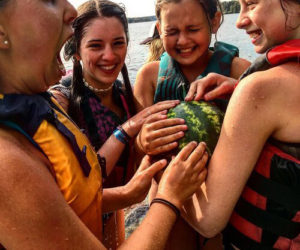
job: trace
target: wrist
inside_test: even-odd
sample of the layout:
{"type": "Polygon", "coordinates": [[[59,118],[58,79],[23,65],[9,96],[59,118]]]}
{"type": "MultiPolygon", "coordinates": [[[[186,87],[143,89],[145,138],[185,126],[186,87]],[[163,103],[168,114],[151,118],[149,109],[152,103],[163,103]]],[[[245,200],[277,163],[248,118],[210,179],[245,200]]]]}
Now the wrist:
{"type": "Polygon", "coordinates": [[[176,218],[180,217],[180,208],[175,205],[167,199],[161,198],[157,198],[157,197],[153,199],[150,204],[150,208],[153,204],[157,203],[162,204],[165,206],[166,206],[174,212],[176,216],[176,218]]]}
{"type": "Polygon", "coordinates": [[[161,194],[158,190],[157,196],[156,194],[155,198],[164,199],[170,202],[175,206],[180,209],[181,209],[182,205],[183,207],[183,202],[180,201],[180,200],[173,198],[169,195],[167,195],[161,194]]]}
{"type": "Polygon", "coordinates": [[[127,207],[137,203],[135,197],[134,198],[135,194],[135,193],[130,186],[131,185],[125,184],[127,185],[122,186],[122,198],[123,198],[125,202],[127,207]]]}
{"type": "Polygon", "coordinates": [[[129,143],[131,139],[131,138],[123,128],[122,126],[118,126],[117,129],[114,130],[113,134],[117,140],[124,144],[129,144],[129,143]]]}

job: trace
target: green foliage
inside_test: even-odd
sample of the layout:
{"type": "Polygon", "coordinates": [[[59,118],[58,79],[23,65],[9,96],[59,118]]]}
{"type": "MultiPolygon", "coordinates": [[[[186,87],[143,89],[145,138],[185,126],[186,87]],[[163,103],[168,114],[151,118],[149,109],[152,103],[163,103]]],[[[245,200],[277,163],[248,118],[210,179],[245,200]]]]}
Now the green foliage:
{"type": "Polygon", "coordinates": [[[239,12],[240,10],[240,6],[238,1],[234,0],[230,1],[221,2],[221,4],[224,14],[240,13],[239,12]]]}

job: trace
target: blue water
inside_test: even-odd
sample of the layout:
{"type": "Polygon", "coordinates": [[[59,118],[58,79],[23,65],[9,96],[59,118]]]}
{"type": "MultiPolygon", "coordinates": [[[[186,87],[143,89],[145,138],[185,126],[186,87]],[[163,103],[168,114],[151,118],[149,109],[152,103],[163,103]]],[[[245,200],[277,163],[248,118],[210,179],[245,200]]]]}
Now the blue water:
{"type": "MultiPolygon", "coordinates": [[[[146,45],[140,45],[139,43],[147,37],[153,22],[145,22],[141,23],[133,23],[129,24],[130,41],[126,61],[129,73],[129,75],[132,85],[134,83],[138,69],[143,65],[146,60],[148,49],[146,45]]],[[[230,14],[225,16],[224,21],[219,30],[217,34],[217,40],[225,42],[230,43],[236,46],[240,49],[240,57],[253,61],[258,55],[255,53],[249,37],[244,30],[240,30],[235,27],[235,23],[238,16],[238,14],[230,14]]],[[[72,65],[69,62],[65,64],[67,69],[71,69],[72,65]]],[[[213,44],[215,40],[213,36],[212,42],[213,44]]]]}

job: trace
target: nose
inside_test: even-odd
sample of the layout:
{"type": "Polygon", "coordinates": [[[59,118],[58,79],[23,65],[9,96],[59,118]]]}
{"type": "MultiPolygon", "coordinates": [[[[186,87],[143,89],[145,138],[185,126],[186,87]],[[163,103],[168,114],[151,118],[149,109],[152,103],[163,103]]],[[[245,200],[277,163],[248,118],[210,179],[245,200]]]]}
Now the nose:
{"type": "Polygon", "coordinates": [[[178,45],[182,45],[187,43],[188,39],[187,34],[184,33],[186,32],[180,32],[178,36],[177,43],[178,45]]]}
{"type": "Polygon", "coordinates": [[[67,1],[66,2],[66,6],[64,16],[64,21],[65,23],[70,25],[74,20],[77,16],[77,12],[74,6],[67,1]]]}
{"type": "Polygon", "coordinates": [[[116,56],[112,47],[110,46],[112,45],[106,45],[103,52],[102,57],[102,59],[108,61],[112,61],[114,60],[116,56]]]}
{"type": "Polygon", "coordinates": [[[240,13],[239,14],[238,18],[236,22],[236,27],[240,29],[245,29],[250,23],[251,22],[249,18],[243,10],[241,9],[240,13]]]}

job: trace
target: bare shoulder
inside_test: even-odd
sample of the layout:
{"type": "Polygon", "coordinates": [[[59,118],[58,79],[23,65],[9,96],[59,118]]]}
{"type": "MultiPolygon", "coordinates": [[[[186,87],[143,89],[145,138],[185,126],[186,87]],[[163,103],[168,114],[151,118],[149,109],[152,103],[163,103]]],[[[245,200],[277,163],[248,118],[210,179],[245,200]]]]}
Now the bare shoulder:
{"type": "Polygon", "coordinates": [[[238,79],[245,70],[249,67],[251,63],[245,59],[239,57],[235,57],[232,62],[231,67],[231,72],[230,76],[233,78],[238,79]]]}
{"type": "Polygon", "coordinates": [[[27,140],[24,136],[15,131],[1,127],[0,128],[0,173],[0,183],[1,189],[6,188],[10,188],[15,189],[12,185],[17,179],[19,183],[25,182],[26,178],[30,176],[30,173],[34,172],[35,168],[43,167],[48,173],[49,163],[45,156],[34,147],[32,143],[27,140]]]}
{"type": "Polygon", "coordinates": [[[134,86],[134,95],[138,104],[136,105],[140,108],[137,109],[140,110],[144,108],[152,105],[157,83],[157,80],[159,68],[159,61],[156,61],[145,64],[138,72],[134,86]]]}
{"type": "Polygon", "coordinates": [[[140,68],[137,74],[136,83],[136,84],[140,84],[141,81],[145,81],[145,79],[148,83],[151,82],[154,84],[156,84],[159,68],[159,61],[153,61],[155,62],[151,62],[144,65],[140,68]]]}
{"type": "Polygon", "coordinates": [[[234,93],[232,102],[234,102],[237,107],[247,111],[249,116],[253,114],[260,119],[267,121],[266,126],[273,126],[272,136],[279,140],[290,142],[300,142],[300,135],[298,131],[300,126],[300,68],[298,63],[288,63],[274,67],[268,70],[253,73],[242,80],[239,84],[234,93]]]}

